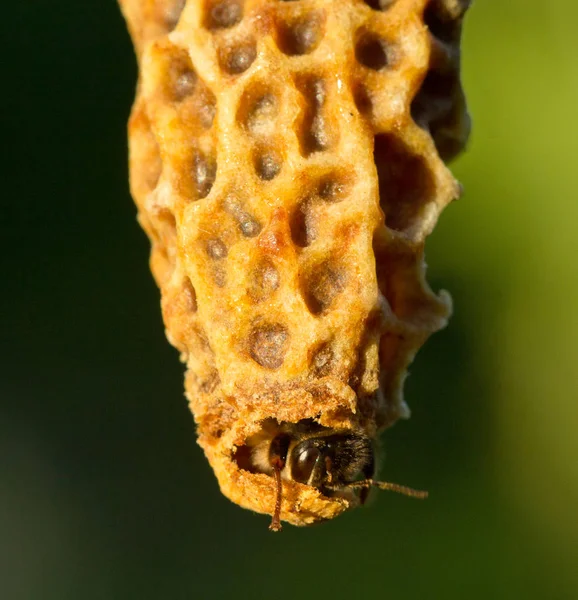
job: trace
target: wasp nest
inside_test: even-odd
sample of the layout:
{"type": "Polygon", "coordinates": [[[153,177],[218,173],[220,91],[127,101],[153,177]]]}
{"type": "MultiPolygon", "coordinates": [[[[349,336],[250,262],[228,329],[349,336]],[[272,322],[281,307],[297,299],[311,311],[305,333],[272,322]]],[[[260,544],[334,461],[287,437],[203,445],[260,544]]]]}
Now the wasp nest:
{"type": "MultiPolygon", "coordinates": [[[[199,440],[216,474],[223,493],[238,504],[259,512],[271,513],[275,502],[275,478],[253,466],[249,441],[263,434],[263,425],[311,422],[332,431],[360,432],[370,438],[409,412],[402,396],[408,364],[429,335],[445,325],[451,310],[447,293],[434,294],[425,282],[424,243],[443,208],[460,194],[460,187],[444,164],[461,150],[468,135],[469,123],[459,79],[459,40],[467,0],[120,0],[137,52],[140,74],[137,97],[129,125],[131,186],[141,224],[152,242],[151,268],[162,295],[162,310],[168,338],[186,362],[186,393],[197,424],[199,440]]],[[[318,488],[284,477],[281,518],[299,526],[332,517],[356,503],[349,495],[328,495],[318,488]]]]}

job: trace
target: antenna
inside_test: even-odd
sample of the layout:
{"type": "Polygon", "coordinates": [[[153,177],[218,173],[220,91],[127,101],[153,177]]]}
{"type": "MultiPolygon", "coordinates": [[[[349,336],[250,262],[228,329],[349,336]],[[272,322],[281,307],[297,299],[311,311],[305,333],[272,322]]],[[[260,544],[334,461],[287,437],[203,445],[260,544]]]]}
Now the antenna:
{"type": "Polygon", "coordinates": [[[281,508],[282,498],[282,489],[281,468],[277,465],[273,465],[276,487],[276,500],[275,507],[271,523],[268,529],[275,532],[281,531],[282,527],[280,519],[281,508]]]}
{"type": "Polygon", "coordinates": [[[347,485],[348,488],[359,489],[366,489],[372,487],[376,487],[383,490],[393,491],[407,496],[425,500],[429,495],[427,491],[418,490],[405,486],[390,482],[382,482],[369,479],[353,482],[347,485]]]}

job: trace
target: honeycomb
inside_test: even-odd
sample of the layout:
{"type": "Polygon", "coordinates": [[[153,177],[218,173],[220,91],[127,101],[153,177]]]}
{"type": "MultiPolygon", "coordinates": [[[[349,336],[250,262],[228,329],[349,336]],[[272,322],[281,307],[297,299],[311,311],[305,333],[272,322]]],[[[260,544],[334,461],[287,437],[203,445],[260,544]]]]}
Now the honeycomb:
{"type": "MultiPolygon", "coordinates": [[[[371,437],[410,413],[402,395],[408,366],[429,335],[445,326],[452,307],[448,293],[434,294],[425,280],[424,243],[443,208],[461,192],[445,163],[462,150],[470,129],[459,77],[460,35],[466,0],[119,0],[135,45],[140,76],[129,127],[131,192],[138,207],[138,219],[151,241],[151,270],[162,294],[162,312],[168,339],[179,351],[186,366],[185,391],[197,425],[198,439],[226,496],[245,508],[271,515],[275,501],[275,483],[271,475],[252,469],[247,458],[247,440],[262,431],[264,422],[297,423],[307,419],[338,431],[360,431],[371,437]]],[[[325,496],[317,488],[284,480],[281,519],[300,526],[333,517],[356,504],[351,498],[325,496]]]]}

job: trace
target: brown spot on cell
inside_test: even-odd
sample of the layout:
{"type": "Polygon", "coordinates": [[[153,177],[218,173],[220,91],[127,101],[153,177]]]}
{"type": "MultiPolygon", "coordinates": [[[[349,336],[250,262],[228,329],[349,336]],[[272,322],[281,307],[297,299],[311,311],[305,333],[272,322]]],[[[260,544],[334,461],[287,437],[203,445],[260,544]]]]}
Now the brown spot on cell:
{"type": "Polygon", "coordinates": [[[313,201],[310,197],[300,202],[293,213],[290,222],[291,237],[294,243],[301,248],[309,246],[314,241],[317,236],[316,226],[312,209],[313,201]]]}
{"type": "Polygon", "coordinates": [[[222,288],[226,287],[226,279],[227,281],[225,269],[221,266],[217,266],[213,271],[213,279],[217,287],[222,288]]]}
{"type": "Polygon", "coordinates": [[[214,260],[221,260],[227,257],[228,252],[226,247],[222,240],[218,238],[212,238],[207,240],[205,244],[206,251],[210,258],[214,260]]]}
{"type": "Polygon", "coordinates": [[[219,60],[222,69],[229,74],[236,75],[243,73],[249,68],[254,61],[257,55],[256,44],[254,40],[250,40],[240,43],[234,44],[221,50],[219,54],[219,60]]]}
{"type": "Polygon", "coordinates": [[[206,11],[205,26],[209,29],[225,29],[233,27],[241,21],[243,16],[243,8],[242,3],[234,0],[210,1],[206,1],[205,10],[206,11]]]}
{"type": "Polygon", "coordinates": [[[287,351],[289,343],[289,334],[286,327],[280,324],[271,323],[257,325],[253,328],[249,336],[249,353],[252,359],[260,365],[269,369],[277,369],[283,364],[285,355],[287,351]]]}
{"type": "Polygon", "coordinates": [[[181,73],[179,75],[175,82],[174,93],[175,100],[181,101],[192,94],[194,90],[196,81],[196,77],[193,71],[189,70],[181,73]]]}
{"type": "Polygon", "coordinates": [[[394,61],[393,49],[391,45],[374,34],[370,33],[363,33],[356,44],[355,53],[357,61],[364,66],[370,69],[378,71],[384,70],[386,67],[391,66],[394,61]]]}
{"type": "Polygon", "coordinates": [[[270,298],[275,291],[279,288],[280,282],[280,277],[278,271],[270,259],[266,258],[260,261],[255,267],[250,274],[247,291],[250,297],[254,302],[258,303],[270,298]]]}
{"type": "Polygon", "coordinates": [[[393,134],[381,134],[375,136],[374,151],[374,158],[378,176],[380,201],[382,209],[385,214],[385,223],[387,227],[397,231],[403,231],[409,229],[419,217],[424,206],[429,202],[434,200],[436,195],[436,187],[429,167],[423,155],[416,154],[400,139],[393,134]]]}
{"type": "Polygon", "coordinates": [[[197,194],[199,199],[205,198],[210,192],[215,180],[217,167],[216,162],[210,157],[208,157],[200,153],[194,155],[193,166],[193,175],[196,185],[197,194]]]}
{"type": "Polygon", "coordinates": [[[311,313],[317,315],[327,310],[330,306],[338,294],[344,290],[347,282],[347,275],[343,268],[334,264],[330,261],[325,261],[304,275],[302,281],[302,289],[304,299],[311,313]]]}
{"type": "Polygon", "coordinates": [[[199,100],[197,110],[197,115],[201,124],[205,129],[209,129],[212,125],[216,114],[216,97],[205,85],[199,95],[199,100]]]}
{"type": "Polygon", "coordinates": [[[323,37],[324,19],[324,14],[321,12],[312,12],[298,18],[285,22],[281,20],[278,24],[278,45],[282,52],[288,55],[301,55],[308,54],[315,50],[323,37]]]}
{"type": "Polygon", "coordinates": [[[217,371],[213,370],[207,377],[199,380],[199,388],[201,392],[208,394],[212,393],[220,383],[220,378],[217,371]]]}
{"type": "Polygon", "coordinates": [[[256,157],[255,162],[255,169],[259,178],[265,181],[271,181],[279,174],[282,165],[280,156],[274,149],[269,149],[259,153],[256,157]]]}
{"type": "Polygon", "coordinates": [[[262,227],[252,216],[247,213],[243,212],[238,216],[239,227],[241,231],[244,236],[249,238],[257,236],[260,232],[262,227]]]}
{"type": "Polygon", "coordinates": [[[318,194],[321,199],[329,203],[337,203],[344,199],[347,192],[348,183],[343,178],[337,175],[327,175],[321,179],[318,189],[318,194]]]}
{"type": "Polygon", "coordinates": [[[260,232],[262,228],[261,224],[248,212],[244,210],[239,202],[234,197],[230,196],[225,199],[223,205],[224,209],[235,219],[243,236],[250,238],[257,236],[260,232]]]}
{"type": "Polygon", "coordinates": [[[246,125],[250,132],[255,135],[271,132],[273,128],[275,119],[278,113],[278,104],[275,96],[271,93],[264,93],[254,101],[249,109],[246,120],[246,125]]]}

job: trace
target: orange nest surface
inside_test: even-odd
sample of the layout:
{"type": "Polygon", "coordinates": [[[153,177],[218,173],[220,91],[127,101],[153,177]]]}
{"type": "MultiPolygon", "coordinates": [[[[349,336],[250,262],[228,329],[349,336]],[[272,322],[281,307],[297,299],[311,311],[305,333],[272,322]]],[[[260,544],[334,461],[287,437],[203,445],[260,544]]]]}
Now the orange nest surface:
{"type": "Polygon", "coordinates": [[[459,78],[460,33],[467,0],[120,0],[136,49],[140,72],[137,96],[129,125],[131,189],[141,224],[152,242],[151,269],[162,294],[162,310],[168,338],[186,363],[186,392],[197,426],[199,441],[226,496],[243,507],[275,516],[274,529],[280,528],[279,518],[299,526],[330,518],[364,501],[375,468],[373,441],[381,430],[410,415],[402,395],[407,368],[428,336],[445,325],[452,307],[448,293],[434,294],[425,281],[424,242],[443,208],[461,192],[445,163],[463,148],[470,128],[459,78]]]}

